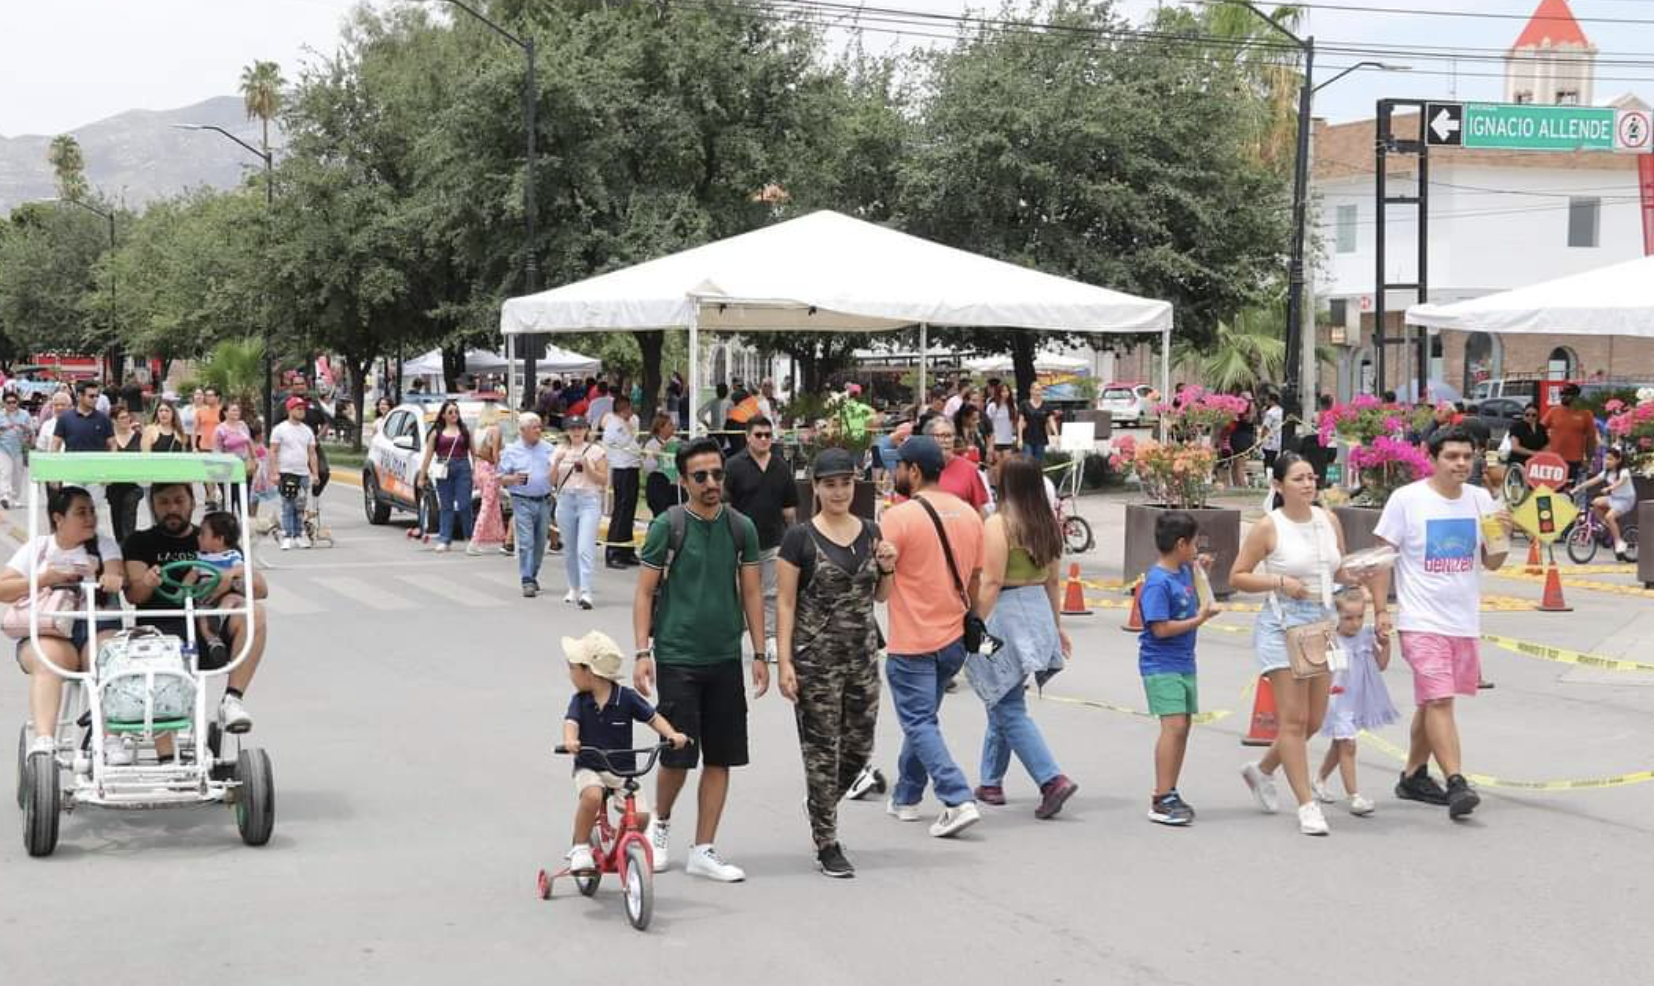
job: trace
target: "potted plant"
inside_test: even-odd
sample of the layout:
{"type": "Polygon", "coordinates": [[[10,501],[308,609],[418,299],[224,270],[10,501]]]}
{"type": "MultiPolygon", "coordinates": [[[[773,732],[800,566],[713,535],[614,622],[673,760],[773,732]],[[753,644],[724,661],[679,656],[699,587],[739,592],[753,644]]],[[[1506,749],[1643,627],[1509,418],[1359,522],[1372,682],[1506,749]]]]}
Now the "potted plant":
{"type": "Polygon", "coordinates": [[[1249,401],[1239,396],[1208,392],[1198,386],[1186,387],[1175,403],[1158,405],[1156,411],[1167,424],[1172,434],[1182,440],[1207,445],[1213,444],[1213,438],[1246,410],[1249,401]]]}
{"type": "MultiPolygon", "coordinates": [[[[1636,404],[1628,405],[1617,399],[1608,401],[1603,408],[1610,416],[1606,425],[1611,440],[1626,451],[1632,470],[1637,502],[1636,521],[1639,532],[1645,526],[1654,532],[1654,500],[1654,388],[1640,388],[1635,393],[1636,404]]],[[[1654,588],[1654,552],[1638,551],[1638,579],[1648,588],[1654,588]]]]}
{"type": "MultiPolygon", "coordinates": [[[[840,391],[825,397],[817,394],[799,394],[780,411],[781,419],[795,428],[797,456],[793,459],[801,517],[812,516],[815,510],[813,492],[808,470],[821,450],[827,448],[841,448],[864,460],[874,438],[874,415],[871,407],[840,391]]],[[[875,484],[868,479],[858,479],[851,506],[852,514],[870,519],[875,517],[876,497],[875,484]]]]}
{"type": "Polygon", "coordinates": [[[1115,471],[1135,474],[1149,502],[1127,504],[1124,544],[1123,573],[1128,581],[1144,574],[1159,558],[1153,535],[1159,516],[1172,509],[1192,513],[1200,527],[1200,550],[1213,556],[1211,581],[1214,593],[1223,598],[1233,593],[1228,579],[1240,546],[1240,509],[1209,506],[1218,453],[1207,443],[1139,441],[1127,435],[1116,441],[1108,463],[1115,471]]]}
{"type": "Polygon", "coordinates": [[[1401,486],[1429,474],[1428,458],[1405,440],[1409,430],[1428,422],[1433,410],[1428,405],[1410,406],[1386,403],[1371,395],[1358,395],[1347,403],[1334,405],[1320,416],[1319,441],[1328,448],[1341,441],[1348,447],[1346,466],[1357,482],[1353,491],[1327,491],[1322,502],[1338,516],[1348,552],[1373,546],[1375,530],[1387,497],[1401,486]]]}

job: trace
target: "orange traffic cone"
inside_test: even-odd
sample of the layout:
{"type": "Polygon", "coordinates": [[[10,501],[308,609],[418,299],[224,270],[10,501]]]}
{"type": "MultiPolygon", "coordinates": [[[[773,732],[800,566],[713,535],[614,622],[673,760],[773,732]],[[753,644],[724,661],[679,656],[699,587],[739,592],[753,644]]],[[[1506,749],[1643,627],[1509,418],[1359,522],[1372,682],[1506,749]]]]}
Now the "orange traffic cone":
{"type": "Polygon", "coordinates": [[[1530,548],[1524,570],[1527,575],[1538,575],[1543,571],[1539,548],[1539,543],[1537,539],[1530,539],[1530,548]]]}
{"type": "Polygon", "coordinates": [[[1076,563],[1072,563],[1070,567],[1061,614],[1067,616],[1091,615],[1092,611],[1086,605],[1083,594],[1083,587],[1080,580],[1080,566],[1076,563]]]}
{"type": "Polygon", "coordinates": [[[1538,607],[1539,611],[1552,612],[1568,612],[1573,609],[1564,601],[1559,571],[1555,561],[1553,548],[1551,555],[1550,563],[1547,569],[1542,600],[1538,607]]]}
{"type": "Polygon", "coordinates": [[[1275,700],[1269,680],[1265,677],[1260,676],[1257,683],[1253,712],[1248,732],[1242,737],[1241,744],[1249,746],[1271,746],[1277,736],[1278,722],[1275,700]]]}
{"type": "Polygon", "coordinates": [[[1131,606],[1127,622],[1120,627],[1125,632],[1140,633],[1145,629],[1142,613],[1141,602],[1144,583],[1144,579],[1140,576],[1134,584],[1131,606]]]}

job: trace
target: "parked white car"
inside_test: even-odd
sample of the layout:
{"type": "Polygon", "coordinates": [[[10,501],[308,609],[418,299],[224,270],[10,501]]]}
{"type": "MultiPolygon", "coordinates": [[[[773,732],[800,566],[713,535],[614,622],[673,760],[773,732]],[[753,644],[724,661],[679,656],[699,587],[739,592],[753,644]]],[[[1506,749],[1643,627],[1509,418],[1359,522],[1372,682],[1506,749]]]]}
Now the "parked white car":
{"type": "MultiPolygon", "coordinates": [[[[378,423],[363,466],[362,481],[365,514],[369,522],[376,525],[388,523],[394,509],[416,513],[420,529],[433,531],[439,512],[434,488],[428,485],[416,488],[416,480],[428,436],[443,398],[436,397],[398,405],[378,423]]],[[[516,421],[503,402],[492,400],[460,399],[459,404],[462,420],[473,433],[490,424],[499,424],[504,442],[516,439],[516,421]]],[[[473,493],[474,499],[481,499],[479,490],[473,493]]]]}
{"type": "Polygon", "coordinates": [[[1153,415],[1152,397],[1154,390],[1149,384],[1110,383],[1104,387],[1098,403],[1098,409],[1109,412],[1114,424],[1135,426],[1148,423],[1153,415]]]}

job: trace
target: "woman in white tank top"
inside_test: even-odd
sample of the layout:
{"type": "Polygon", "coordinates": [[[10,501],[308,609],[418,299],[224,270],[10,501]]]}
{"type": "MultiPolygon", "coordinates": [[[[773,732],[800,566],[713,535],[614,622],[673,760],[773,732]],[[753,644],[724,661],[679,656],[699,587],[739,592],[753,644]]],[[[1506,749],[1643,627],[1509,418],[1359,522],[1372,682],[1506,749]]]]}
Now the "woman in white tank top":
{"type": "Polygon", "coordinates": [[[1334,618],[1332,596],[1344,549],[1342,530],[1334,514],[1314,504],[1317,476],[1310,461],[1287,451],[1278,457],[1271,472],[1277,494],[1272,512],[1253,527],[1242,544],[1231,574],[1231,583],[1238,591],[1269,594],[1255,626],[1254,643],[1262,675],[1268,679],[1278,710],[1278,738],[1260,762],[1246,764],[1241,773],[1263,810],[1272,813],[1278,809],[1278,797],[1272,774],[1283,764],[1298,808],[1301,833],[1325,836],[1328,828],[1311,790],[1308,762],[1307,738],[1320,729],[1327,707],[1331,675],[1302,679],[1294,678],[1286,652],[1285,631],[1289,628],[1334,618]]]}

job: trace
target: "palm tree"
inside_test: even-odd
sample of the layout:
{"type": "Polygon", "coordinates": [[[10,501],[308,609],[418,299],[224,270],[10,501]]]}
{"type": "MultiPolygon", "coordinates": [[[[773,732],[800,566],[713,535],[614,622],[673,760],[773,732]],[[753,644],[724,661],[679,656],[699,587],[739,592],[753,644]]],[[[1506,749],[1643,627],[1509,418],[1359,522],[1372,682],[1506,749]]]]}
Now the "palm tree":
{"type": "Polygon", "coordinates": [[[244,99],[244,107],[248,119],[260,119],[262,126],[261,147],[265,152],[269,152],[269,130],[270,122],[280,110],[281,89],[285,82],[280,73],[279,64],[269,61],[255,61],[252,65],[245,67],[241,76],[240,89],[244,99]]]}
{"type": "Polygon", "coordinates": [[[67,134],[60,134],[52,139],[48,152],[48,160],[53,168],[57,194],[60,198],[68,200],[80,200],[84,198],[88,189],[84,171],[85,163],[81,147],[74,136],[67,134]]]}
{"type": "Polygon", "coordinates": [[[200,371],[201,381],[218,389],[226,402],[233,400],[242,405],[244,417],[250,420],[256,416],[254,408],[263,379],[264,341],[256,337],[221,340],[212,350],[200,371]]]}
{"type": "Polygon", "coordinates": [[[1207,389],[1224,392],[1260,389],[1264,383],[1280,379],[1284,370],[1286,351],[1284,302],[1275,302],[1268,305],[1246,309],[1230,320],[1219,323],[1216,333],[1209,343],[1201,346],[1185,345],[1176,357],[1179,365],[1191,370],[1207,389]]]}

